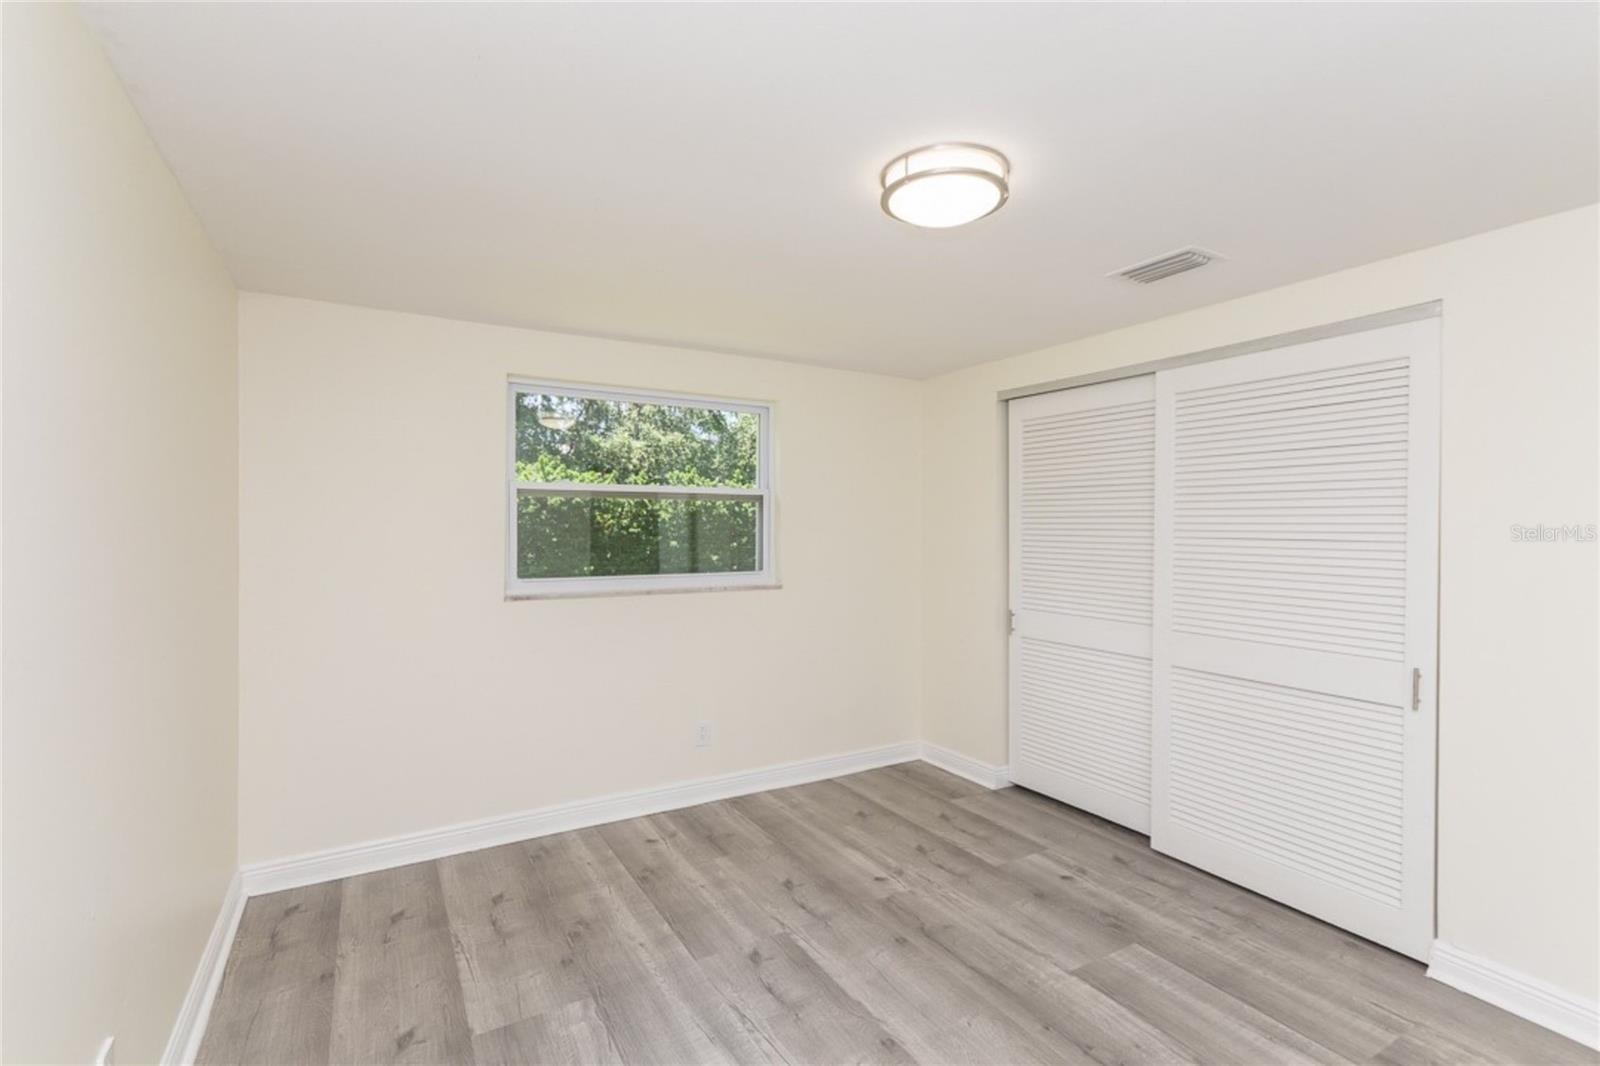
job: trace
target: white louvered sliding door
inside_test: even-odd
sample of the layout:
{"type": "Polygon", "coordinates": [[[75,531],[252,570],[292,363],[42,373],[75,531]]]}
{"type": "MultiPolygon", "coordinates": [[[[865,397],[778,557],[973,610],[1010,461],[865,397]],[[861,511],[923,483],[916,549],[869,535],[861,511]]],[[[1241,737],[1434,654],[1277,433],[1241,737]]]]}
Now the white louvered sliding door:
{"type": "Polygon", "coordinates": [[[1010,754],[1012,781],[1149,834],[1154,848],[1409,955],[1426,959],[1433,935],[1437,595],[1439,319],[1420,307],[1336,335],[1013,400],[1010,404],[1010,754]]]}
{"type": "Polygon", "coordinates": [[[1431,318],[1161,372],[1157,377],[1152,844],[1155,848],[1417,958],[1425,957],[1432,937],[1436,599],[1438,320],[1431,318]]]}
{"type": "Polygon", "coordinates": [[[1149,830],[1154,483],[1154,382],[1145,376],[1014,400],[1010,405],[1010,600],[1014,614],[1010,645],[1011,739],[1010,774],[1014,781],[1145,833],[1149,830]]]}

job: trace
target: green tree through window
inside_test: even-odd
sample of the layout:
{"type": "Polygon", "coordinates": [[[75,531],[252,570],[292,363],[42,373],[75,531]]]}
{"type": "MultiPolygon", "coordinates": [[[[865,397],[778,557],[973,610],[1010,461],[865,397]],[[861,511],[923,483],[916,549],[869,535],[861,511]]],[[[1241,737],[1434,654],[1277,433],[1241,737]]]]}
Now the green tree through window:
{"type": "MultiPolygon", "coordinates": [[[[516,473],[519,482],[566,486],[585,485],[754,489],[758,486],[760,419],[748,411],[530,392],[517,392],[514,424],[516,473]]],[[[735,573],[761,570],[761,499],[756,496],[577,494],[520,493],[517,498],[516,577],[526,579],[693,573],[735,573]]]]}

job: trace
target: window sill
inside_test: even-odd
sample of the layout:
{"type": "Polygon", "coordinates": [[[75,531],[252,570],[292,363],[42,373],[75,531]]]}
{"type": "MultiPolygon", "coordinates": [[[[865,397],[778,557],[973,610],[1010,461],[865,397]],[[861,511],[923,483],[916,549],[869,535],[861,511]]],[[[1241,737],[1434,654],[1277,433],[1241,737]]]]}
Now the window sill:
{"type": "Polygon", "coordinates": [[[529,600],[545,600],[720,592],[732,592],[782,589],[782,582],[775,579],[768,578],[757,581],[731,582],[713,582],[690,584],[643,584],[615,585],[597,588],[586,588],[569,585],[547,588],[507,587],[504,597],[506,602],[529,600]]]}

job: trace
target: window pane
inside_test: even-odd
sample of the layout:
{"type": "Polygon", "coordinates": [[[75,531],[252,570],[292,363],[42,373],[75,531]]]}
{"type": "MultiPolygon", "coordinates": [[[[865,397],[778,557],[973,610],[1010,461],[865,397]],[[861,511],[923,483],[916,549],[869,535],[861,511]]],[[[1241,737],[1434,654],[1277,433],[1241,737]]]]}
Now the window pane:
{"type": "Polygon", "coordinates": [[[515,408],[517,480],[541,482],[568,481],[608,484],[756,487],[759,420],[755,414],[730,410],[569,396],[534,392],[518,392],[515,408]]]}
{"type": "Polygon", "coordinates": [[[517,534],[517,575],[518,579],[670,574],[757,572],[760,568],[760,500],[752,498],[724,499],[715,498],[665,499],[605,496],[584,497],[523,495],[518,497],[517,534]]]}

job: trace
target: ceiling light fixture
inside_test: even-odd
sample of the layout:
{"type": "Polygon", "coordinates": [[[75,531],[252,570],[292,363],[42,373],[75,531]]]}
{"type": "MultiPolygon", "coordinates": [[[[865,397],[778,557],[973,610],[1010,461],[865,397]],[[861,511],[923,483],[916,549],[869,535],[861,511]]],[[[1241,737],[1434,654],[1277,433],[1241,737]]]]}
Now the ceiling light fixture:
{"type": "Polygon", "coordinates": [[[881,206],[889,216],[922,228],[947,228],[976,221],[998,210],[1009,198],[1009,162],[1002,153],[982,145],[958,142],[931,145],[909,151],[891,161],[881,172],[881,206]]]}

